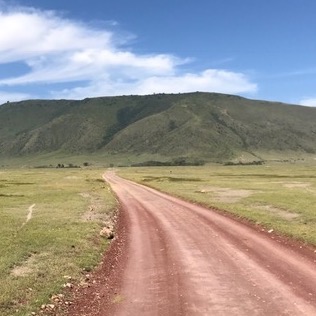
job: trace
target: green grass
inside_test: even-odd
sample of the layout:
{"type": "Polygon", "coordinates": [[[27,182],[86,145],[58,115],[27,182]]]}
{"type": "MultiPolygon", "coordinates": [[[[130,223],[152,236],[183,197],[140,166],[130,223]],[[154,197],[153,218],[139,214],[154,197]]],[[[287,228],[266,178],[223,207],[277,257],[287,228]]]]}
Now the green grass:
{"type": "Polygon", "coordinates": [[[78,281],[84,269],[88,272],[99,263],[101,256],[109,243],[98,235],[104,219],[110,216],[115,208],[115,200],[107,186],[101,179],[102,170],[74,169],[34,169],[8,170],[0,169],[0,254],[0,315],[28,315],[32,311],[36,310],[43,304],[48,303],[51,296],[62,292],[62,286],[66,281],[63,276],[69,275],[78,281]],[[85,215],[92,206],[97,216],[88,219],[85,215]],[[25,224],[29,211],[29,207],[35,203],[31,219],[25,224]]]}
{"type": "MultiPolygon", "coordinates": [[[[101,179],[102,170],[84,169],[0,169],[0,290],[0,315],[6,316],[13,315],[23,316],[37,310],[41,305],[49,302],[51,295],[62,293],[62,286],[66,281],[63,276],[68,275],[79,281],[84,270],[89,271],[97,265],[107,245],[107,241],[99,237],[102,222],[116,207],[115,200],[108,187],[101,179]],[[35,204],[31,220],[25,224],[30,206],[35,204]],[[92,206],[97,216],[87,216],[92,206]]],[[[192,201],[208,206],[213,206],[247,219],[288,236],[316,245],[316,166],[312,164],[270,164],[261,166],[230,166],[210,165],[202,167],[161,167],[139,168],[121,168],[118,173],[123,176],[192,201]]]]}
{"type": "Polygon", "coordinates": [[[209,207],[213,207],[230,212],[239,217],[246,218],[255,223],[301,241],[316,245],[316,166],[312,164],[272,164],[260,166],[228,166],[212,165],[201,167],[178,167],[132,168],[120,169],[119,174],[123,176],[166,192],[209,207]]]}

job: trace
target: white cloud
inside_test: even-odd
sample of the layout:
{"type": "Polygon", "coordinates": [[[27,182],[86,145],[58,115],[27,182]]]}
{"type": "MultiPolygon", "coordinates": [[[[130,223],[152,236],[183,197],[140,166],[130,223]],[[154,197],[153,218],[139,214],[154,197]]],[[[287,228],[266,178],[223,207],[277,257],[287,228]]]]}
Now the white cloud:
{"type": "MultiPolygon", "coordinates": [[[[154,76],[127,82],[121,80],[113,81],[109,78],[105,77],[87,86],[64,90],[61,95],[63,98],[80,99],[87,97],[110,95],[127,95],[134,94],[141,95],[157,93],[180,93],[200,91],[206,92],[233,93],[255,92],[257,88],[256,84],[251,83],[243,74],[220,70],[209,69],[201,73],[195,74],[190,73],[178,76],[154,76]]],[[[53,97],[58,97],[58,91],[53,97]]]]}
{"type": "Polygon", "coordinates": [[[110,47],[112,33],[105,31],[90,29],[78,23],[61,18],[52,12],[45,12],[32,9],[16,9],[16,11],[4,11],[0,12],[0,62],[2,63],[22,60],[26,60],[45,55],[51,56],[58,54],[79,50],[88,47],[93,47],[101,49],[105,47],[110,47]]]}
{"type": "Polygon", "coordinates": [[[181,66],[190,62],[190,59],[182,59],[170,54],[158,54],[144,55],[136,54],[122,46],[122,41],[117,41],[117,34],[101,28],[93,28],[85,24],[63,18],[53,12],[41,11],[34,9],[18,8],[4,10],[0,8],[0,63],[17,62],[23,62],[29,67],[30,71],[24,75],[13,77],[8,76],[0,81],[0,87],[10,86],[16,88],[22,85],[61,83],[83,81],[87,82],[86,86],[82,86],[69,90],[51,92],[54,97],[79,98],[98,96],[128,94],[173,93],[195,91],[203,91],[233,93],[254,93],[258,87],[245,74],[219,69],[208,69],[198,73],[183,72],[181,66]]]}
{"type": "Polygon", "coordinates": [[[149,91],[150,93],[161,92],[165,92],[169,93],[176,92],[203,91],[214,91],[224,93],[232,93],[255,92],[258,87],[254,84],[249,82],[245,75],[224,70],[209,69],[197,74],[188,73],[181,76],[159,77],[152,77],[143,81],[137,88],[139,94],[145,94],[149,91]]]}
{"type": "Polygon", "coordinates": [[[9,101],[9,102],[13,102],[18,101],[29,99],[31,98],[31,95],[22,93],[9,93],[4,91],[0,91],[0,105],[1,105],[9,101]]]}
{"type": "Polygon", "coordinates": [[[185,62],[172,56],[166,55],[138,56],[130,52],[118,51],[114,51],[107,49],[100,50],[92,49],[87,49],[55,56],[42,56],[26,61],[27,65],[33,70],[30,73],[19,77],[0,80],[0,84],[11,85],[47,82],[62,82],[83,80],[93,80],[97,77],[102,76],[107,73],[114,77],[138,78],[156,75],[162,75],[173,74],[175,70],[175,66],[185,62]]]}
{"type": "Polygon", "coordinates": [[[306,99],[302,99],[299,103],[300,105],[312,107],[316,107],[316,98],[304,98],[306,99]]]}

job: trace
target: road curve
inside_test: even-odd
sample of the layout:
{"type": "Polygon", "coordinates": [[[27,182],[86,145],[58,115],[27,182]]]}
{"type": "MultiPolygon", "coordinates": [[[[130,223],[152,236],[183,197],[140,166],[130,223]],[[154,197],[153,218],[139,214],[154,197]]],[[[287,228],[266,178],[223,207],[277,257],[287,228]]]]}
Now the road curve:
{"type": "Polygon", "coordinates": [[[205,208],[191,204],[124,179],[109,172],[104,176],[118,197],[123,208],[127,209],[130,229],[126,263],[119,292],[119,301],[111,306],[113,315],[265,315],[316,315],[316,269],[315,258],[305,257],[248,226],[205,208]]]}
{"type": "Polygon", "coordinates": [[[189,203],[119,177],[112,172],[104,174],[104,179],[109,183],[119,199],[129,227],[126,245],[124,267],[119,277],[119,286],[111,300],[111,304],[100,308],[100,315],[160,315],[210,315],[214,316],[221,315],[316,315],[316,254],[312,253],[308,256],[274,239],[269,235],[230,218],[208,209],[189,203]]]}

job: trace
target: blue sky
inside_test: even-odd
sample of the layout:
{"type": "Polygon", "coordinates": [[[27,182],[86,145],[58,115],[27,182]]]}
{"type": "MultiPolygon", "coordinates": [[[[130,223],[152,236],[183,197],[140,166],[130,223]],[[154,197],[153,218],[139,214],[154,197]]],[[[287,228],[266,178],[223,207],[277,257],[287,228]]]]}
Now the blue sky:
{"type": "Polygon", "coordinates": [[[173,93],[196,91],[218,92],[241,95],[250,98],[316,106],[316,0],[310,0],[180,0],[114,0],[79,0],[73,1],[47,0],[0,1],[0,102],[34,98],[61,98],[82,99],[86,97],[132,94],[173,93]]]}

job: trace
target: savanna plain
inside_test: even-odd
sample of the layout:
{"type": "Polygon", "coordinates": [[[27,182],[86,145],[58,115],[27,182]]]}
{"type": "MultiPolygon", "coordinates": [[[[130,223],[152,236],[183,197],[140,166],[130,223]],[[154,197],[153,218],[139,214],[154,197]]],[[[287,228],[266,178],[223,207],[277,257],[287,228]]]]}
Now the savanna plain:
{"type": "MultiPolygon", "coordinates": [[[[70,280],[64,276],[72,277],[71,282],[80,283],[81,279],[98,265],[109,243],[98,234],[104,224],[114,213],[118,205],[108,186],[101,178],[106,169],[70,169],[0,169],[0,209],[1,215],[0,234],[0,315],[28,315],[34,311],[38,311],[43,304],[49,304],[52,296],[64,292],[64,285],[70,280]]],[[[241,166],[226,166],[213,164],[196,167],[163,167],[117,168],[118,175],[196,203],[222,211],[247,220],[268,232],[281,234],[316,247],[316,165],[300,163],[270,163],[265,165],[241,166]]]]}
{"type": "Polygon", "coordinates": [[[202,205],[215,208],[221,211],[233,214],[237,217],[247,219],[254,224],[262,226],[266,230],[280,233],[304,242],[316,245],[316,166],[312,164],[273,163],[259,166],[231,166],[211,165],[200,167],[163,167],[135,169],[131,168],[120,170],[119,175],[154,188],[202,205]]]}
{"type": "Polygon", "coordinates": [[[37,312],[43,304],[52,304],[51,297],[58,294],[63,294],[64,285],[78,282],[100,262],[103,253],[107,247],[108,241],[98,236],[103,224],[112,216],[115,209],[115,199],[102,179],[100,170],[66,169],[25,169],[7,170],[1,169],[0,174],[0,212],[1,216],[0,229],[0,315],[30,315],[33,311],[37,312]]]}

